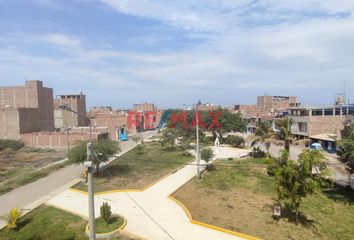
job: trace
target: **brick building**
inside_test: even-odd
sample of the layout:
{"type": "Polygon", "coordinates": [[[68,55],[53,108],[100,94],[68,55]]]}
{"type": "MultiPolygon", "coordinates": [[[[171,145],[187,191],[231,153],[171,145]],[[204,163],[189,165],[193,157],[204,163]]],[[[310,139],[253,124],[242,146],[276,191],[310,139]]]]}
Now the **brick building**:
{"type": "Polygon", "coordinates": [[[266,113],[269,113],[274,116],[280,115],[284,112],[288,112],[286,111],[291,107],[295,107],[300,105],[297,101],[297,97],[295,96],[258,96],[257,99],[257,107],[262,111],[266,113]]]}
{"type": "Polygon", "coordinates": [[[53,91],[51,88],[43,87],[43,83],[41,81],[33,80],[25,81],[25,86],[1,87],[0,90],[0,138],[9,139],[21,139],[21,134],[25,133],[41,131],[50,131],[54,130],[53,98],[53,91]]]}
{"type": "Polygon", "coordinates": [[[86,96],[82,93],[76,95],[57,95],[54,101],[54,118],[55,128],[58,129],[62,128],[71,127],[70,128],[78,126],[88,126],[88,122],[86,118],[82,116],[76,114],[72,112],[63,111],[57,107],[63,104],[68,105],[72,109],[84,115],[87,115],[86,108],[86,96]]]}
{"type": "Polygon", "coordinates": [[[133,111],[141,112],[150,111],[157,111],[157,106],[156,108],[155,104],[151,103],[144,103],[142,104],[133,104],[132,112],[133,111]]]}
{"type": "Polygon", "coordinates": [[[292,121],[291,131],[294,137],[301,139],[310,139],[314,142],[318,142],[322,144],[323,148],[330,151],[335,151],[335,142],[340,139],[340,132],[344,127],[345,123],[346,123],[351,119],[354,114],[354,105],[334,105],[330,106],[317,106],[301,107],[289,108],[289,117],[292,121]]]}
{"type": "Polygon", "coordinates": [[[276,117],[281,117],[287,115],[289,108],[299,106],[301,105],[297,101],[297,96],[257,96],[257,104],[251,105],[235,105],[231,111],[238,113],[240,113],[247,123],[247,132],[254,133],[256,129],[257,122],[266,120],[271,121],[276,117]]]}
{"type": "Polygon", "coordinates": [[[92,126],[95,127],[107,127],[110,133],[110,137],[113,139],[118,139],[119,132],[123,129],[127,132],[127,113],[126,111],[118,110],[114,110],[110,107],[93,107],[89,112],[88,114],[91,119],[92,126]]]}

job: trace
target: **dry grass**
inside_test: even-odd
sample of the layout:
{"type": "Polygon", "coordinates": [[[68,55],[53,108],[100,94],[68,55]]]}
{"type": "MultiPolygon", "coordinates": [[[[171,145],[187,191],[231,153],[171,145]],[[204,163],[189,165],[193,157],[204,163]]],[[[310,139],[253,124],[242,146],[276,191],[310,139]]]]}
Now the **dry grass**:
{"type": "Polygon", "coordinates": [[[294,214],[283,209],[283,218],[277,221],[272,219],[272,211],[276,196],[273,177],[266,176],[261,170],[266,167],[266,160],[251,160],[242,162],[230,161],[227,163],[239,167],[237,168],[218,168],[214,171],[206,173],[201,181],[194,180],[190,182],[173,195],[188,207],[192,215],[193,219],[228,229],[264,239],[296,239],[300,240],[311,239],[353,239],[354,233],[354,220],[352,216],[354,215],[354,198],[353,193],[347,192],[343,189],[327,189],[315,196],[310,197],[303,202],[302,209],[301,224],[297,225],[294,224],[294,214]]]}

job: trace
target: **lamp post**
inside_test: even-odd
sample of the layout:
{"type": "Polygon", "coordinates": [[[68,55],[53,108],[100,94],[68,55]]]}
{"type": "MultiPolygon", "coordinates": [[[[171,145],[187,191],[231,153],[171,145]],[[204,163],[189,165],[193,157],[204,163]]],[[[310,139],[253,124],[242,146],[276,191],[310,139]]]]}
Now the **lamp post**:
{"type": "Polygon", "coordinates": [[[200,157],[199,140],[199,113],[197,108],[196,111],[196,154],[197,170],[197,178],[199,179],[201,178],[200,169],[200,157]]]}
{"type": "Polygon", "coordinates": [[[64,104],[59,106],[60,109],[66,111],[72,112],[87,119],[89,123],[89,142],[87,145],[87,158],[85,162],[84,161],[84,166],[87,167],[88,171],[88,194],[89,206],[88,204],[89,210],[89,239],[91,240],[95,240],[95,218],[94,203],[93,182],[93,174],[92,153],[92,127],[90,118],[85,115],[78,112],[72,109],[70,106],[64,104]]]}
{"type": "MultiPolygon", "coordinates": [[[[201,178],[200,167],[200,155],[199,138],[199,118],[198,103],[196,106],[196,111],[195,115],[196,119],[196,156],[197,174],[197,178],[199,179],[201,178]]],[[[181,104],[184,106],[189,106],[186,104],[181,104]]],[[[187,109],[188,111],[188,108],[187,109]]]]}

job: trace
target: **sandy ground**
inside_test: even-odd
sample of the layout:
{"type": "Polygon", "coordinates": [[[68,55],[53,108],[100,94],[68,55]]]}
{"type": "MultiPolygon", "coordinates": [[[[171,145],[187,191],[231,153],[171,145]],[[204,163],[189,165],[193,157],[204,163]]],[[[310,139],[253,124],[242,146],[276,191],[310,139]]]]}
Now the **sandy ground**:
{"type": "Polygon", "coordinates": [[[0,171],[5,171],[17,168],[39,168],[57,161],[64,159],[67,155],[67,151],[66,149],[46,151],[41,152],[37,151],[31,152],[30,148],[26,148],[26,147],[18,151],[7,150],[0,152],[0,171]]]}

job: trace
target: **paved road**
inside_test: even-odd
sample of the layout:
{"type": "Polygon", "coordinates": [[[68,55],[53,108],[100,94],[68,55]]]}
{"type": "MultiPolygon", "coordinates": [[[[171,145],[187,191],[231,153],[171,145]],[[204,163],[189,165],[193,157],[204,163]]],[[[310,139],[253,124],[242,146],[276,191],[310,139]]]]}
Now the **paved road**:
{"type": "MultiPolygon", "coordinates": [[[[158,240],[165,240],[169,239],[174,240],[208,240],[212,239],[225,240],[239,240],[244,238],[191,223],[187,215],[181,206],[174,201],[168,198],[168,196],[196,175],[196,165],[187,165],[142,192],[120,192],[95,195],[95,215],[99,216],[100,207],[103,202],[109,202],[113,213],[117,213],[123,215],[127,220],[127,224],[125,231],[131,232],[144,238],[158,240]]],[[[88,210],[87,195],[82,193],[77,192],[70,190],[61,193],[47,202],[49,204],[81,216],[88,219],[88,210]]],[[[238,154],[244,153],[232,151],[228,148],[219,147],[219,151],[215,152],[216,157],[233,157],[238,154]]]]}
{"type": "MultiPolygon", "coordinates": [[[[11,208],[15,207],[27,209],[36,206],[34,205],[28,205],[35,201],[39,205],[44,202],[57,193],[66,189],[78,179],[83,171],[84,171],[84,167],[80,165],[70,165],[66,167],[54,172],[47,176],[36,181],[20,187],[12,191],[7,193],[0,196],[0,216],[6,213],[8,213],[11,208]]],[[[137,144],[133,141],[128,139],[128,141],[120,143],[121,149],[122,150],[121,154],[133,148],[137,144]]],[[[156,133],[156,131],[143,132],[143,138],[145,139],[150,137],[156,133]]]]}

